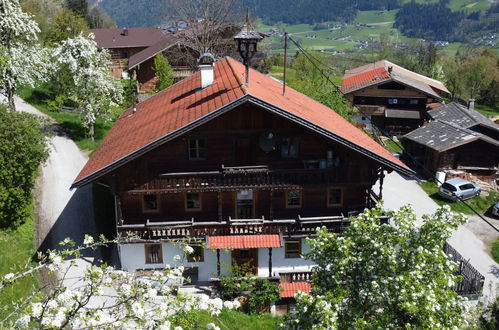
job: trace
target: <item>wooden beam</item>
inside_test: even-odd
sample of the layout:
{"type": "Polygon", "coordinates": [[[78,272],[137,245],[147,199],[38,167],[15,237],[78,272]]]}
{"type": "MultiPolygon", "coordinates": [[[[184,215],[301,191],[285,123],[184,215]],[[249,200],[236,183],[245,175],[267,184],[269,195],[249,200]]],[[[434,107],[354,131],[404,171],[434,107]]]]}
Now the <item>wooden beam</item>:
{"type": "Polygon", "coordinates": [[[269,248],[269,265],[268,263],[269,271],[269,277],[273,276],[272,275],[272,248],[269,248]]]}
{"type": "Polygon", "coordinates": [[[220,249],[215,250],[217,251],[217,276],[219,277],[221,276],[220,259],[220,249]]]}

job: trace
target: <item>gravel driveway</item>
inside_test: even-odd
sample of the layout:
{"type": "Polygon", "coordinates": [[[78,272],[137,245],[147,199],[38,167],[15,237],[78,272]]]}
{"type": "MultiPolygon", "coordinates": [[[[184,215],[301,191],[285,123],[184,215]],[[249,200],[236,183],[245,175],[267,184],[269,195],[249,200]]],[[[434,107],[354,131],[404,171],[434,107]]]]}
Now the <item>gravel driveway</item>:
{"type": "MultiPolygon", "coordinates": [[[[484,235],[476,236],[473,229],[479,225],[482,231],[487,231],[487,236],[487,240],[496,239],[499,235],[491,229],[488,232],[483,223],[477,224],[477,219],[471,219],[469,222],[459,228],[453,235],[448,242],[483,275],[485,276],[485,281],[483,293],[484,299],[490,301],[495,297],[499,296],[499,266],[491,257],[488,252],[488,247],[481,239],[484,235]]],[[[412,204],[420,222],[422,214],[431,214],[435,212],[438,206],[424,191],[415,180],[405,178],[394,171],[385,177],[383,187],[383,197],[385,209],[397,209],[406,204],[412,204]]],[[[373,190],[377,193],[380,189],[376,186],[373,190]]]]}

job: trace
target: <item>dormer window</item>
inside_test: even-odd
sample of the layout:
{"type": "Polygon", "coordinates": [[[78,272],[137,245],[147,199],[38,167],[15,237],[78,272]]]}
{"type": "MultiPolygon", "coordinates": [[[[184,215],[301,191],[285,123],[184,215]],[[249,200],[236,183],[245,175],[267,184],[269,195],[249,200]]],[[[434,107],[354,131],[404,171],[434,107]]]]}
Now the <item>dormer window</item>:
{"type": "Polygon", "coordinates": [[[206,160],[207,156],[207,141],[206,137],[193,137],[188,139],[188,156],[189,160],[206,160]]]}

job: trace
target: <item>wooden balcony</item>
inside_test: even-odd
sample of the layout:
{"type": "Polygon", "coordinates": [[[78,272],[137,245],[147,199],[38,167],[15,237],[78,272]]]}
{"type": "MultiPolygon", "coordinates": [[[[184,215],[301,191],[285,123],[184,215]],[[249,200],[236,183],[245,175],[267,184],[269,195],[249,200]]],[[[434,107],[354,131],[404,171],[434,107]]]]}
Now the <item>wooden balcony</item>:
{"type": "Polygon", "coordinates": [[[310,282],[312,278],[312,272],[308,272],[305,271],[301,272],[281,272],[279,273],[280,283],[289,283],[306,282],[310,282]]]}
{"type": "MultiPolygon", "coordinates": [[[[142,184],[136,185],[130,189],[125,189],[122,191],[133,194],[154,193],[174,193],[186,191],[193,192],[220,191],[225,191],[247,189],[257,189],[261,190],[270,189],[297,189],[303,186],[322,186],[342,184],[346,184],[343,177],[337,173],[338,169],[334,168],[312,168],[277,170],[272,170],[265,166],[246,166],[244,167],[224,167],[219,171],[190,172],[176,173],[165,173],[142,184]]],[[[355,184],[373,184],[366,179],[366,182],[355,182],[355,184]]],[[[316,162],[318,167],[319,161],[316,162]]]]}
{"type": "MultiPolygon", "coordinates": [[[[273,234],[280,234],[286,237],[307,237],[314,236],[317,228],[324,226],[332,232],[341,233],[349,224],[349,215],[342,215],[340,216],[306,217],[298,217],[294,219],[278,219],[268,220],[263,218],[259,219],[230,219],[226,221],[196,222],[193,217],[190,221],[176,221],[154,222],[147,220],[146,224],[122,224],[117,227],[118,231],[123,237],[132,239],[143,240],[177,239],[186,237],[203,239],[207,236],[244,235],[273,234]]],[[[380,217],[380,223],[388,223],[388,217],[380,217]]],[[[355,216],[352,212],[350,216],[355,216]]]]}

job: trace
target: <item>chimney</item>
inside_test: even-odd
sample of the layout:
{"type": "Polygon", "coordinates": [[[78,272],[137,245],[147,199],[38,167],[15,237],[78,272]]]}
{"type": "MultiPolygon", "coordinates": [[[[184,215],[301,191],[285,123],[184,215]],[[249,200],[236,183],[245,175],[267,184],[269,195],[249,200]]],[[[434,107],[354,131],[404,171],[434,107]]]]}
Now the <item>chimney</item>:
{"type": "Polygon", "coordinates": [[[475,103],[475,99],[469,99],[468,109],[473,110],[474,110],[475,103]]]}
{"type": "Polygon", "coordinates": [[[388,73],[391,74],[393,69],[393,67],[392,66],[388,66],[388,73]]]}
{"type": "Polygon", "coordinates": [[[202,89],[212,85],[212,84],[214,80],[214,66],[215,58],[212,54],[208,53],[204,53],[199,57],[198,61],[201,74],[201,87],[202,89]]]}
{"type": "Polygon", "coordinates": [[[124,36],[128,36],[128,29],[126,28],[124,28],[122,32],[123,37],[124,36]]]}

